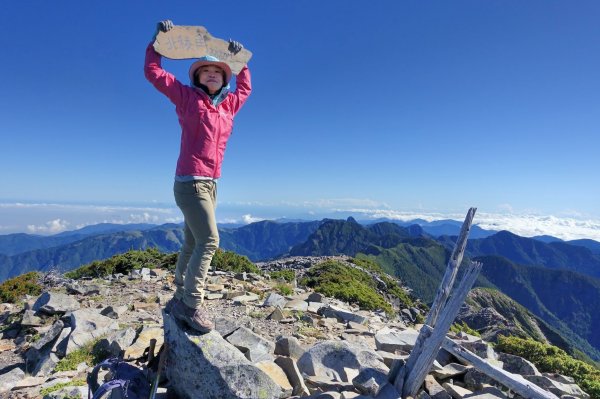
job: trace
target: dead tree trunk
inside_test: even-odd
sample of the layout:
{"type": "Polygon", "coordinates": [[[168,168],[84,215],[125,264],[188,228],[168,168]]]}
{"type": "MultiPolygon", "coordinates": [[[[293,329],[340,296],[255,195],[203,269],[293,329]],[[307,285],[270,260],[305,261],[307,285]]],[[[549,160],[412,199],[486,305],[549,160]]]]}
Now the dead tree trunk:
{"type": "MultiPolygon", "coordinates": [[[[510,373],[500,368],[490,364],[476,355],[452,340],[446,337],[443,341],[442,346],[443,348],[458,358],[471,364],[478,370],[492,378],[501,384],[515,392],[524,398],[537,399],[558,399],[558,397],[550,392],[544,390],[533,383],[527,380],[520,375],[510,373]]],[[[429,329],[428,325],[423,327],[429,329]]]]}
{"type": "Polygon", "coordinates": [[[445,274],[432,305],[425,324],[435,328],[441,310],[445,305],[447,301],[454,283],[458,270],[462,261],[472,223],[477,208],[470,208],[463,224],[452,254],[448,263],[445,274]]]}
{"type": "Polygon", "coordinates": [[[403,398],[415,396],[429,371],[447,333],[458,312],[461,305],[478,275],[482,265],[476,262],[472,262],[467,267],[465,274],[450,296],[451,292],[464,252],[469,232],[476,209],[471,207],[463,224],[460,235],[448,264],[445,274],[425,324],[435,329],[422,328],[415,345],[405,366],[400,370],[394,382],[394,386],[403,398]]]}

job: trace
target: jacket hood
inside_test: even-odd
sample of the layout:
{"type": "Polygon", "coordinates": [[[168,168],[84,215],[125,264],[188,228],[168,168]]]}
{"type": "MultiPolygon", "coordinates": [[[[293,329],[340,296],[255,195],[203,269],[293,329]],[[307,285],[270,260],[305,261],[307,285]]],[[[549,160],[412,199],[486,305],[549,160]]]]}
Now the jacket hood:
{"type": "Polygon", "coordinates": [[[206,89],[200,86],[195,85],[193,81],[190,82],[190,86],[200,91],[206,95],[211,99],[211,103],[216,107],[226,98],[230,91],[230,87],[229,83],[221,88],[218,92],[211,96],[206,89]]]}

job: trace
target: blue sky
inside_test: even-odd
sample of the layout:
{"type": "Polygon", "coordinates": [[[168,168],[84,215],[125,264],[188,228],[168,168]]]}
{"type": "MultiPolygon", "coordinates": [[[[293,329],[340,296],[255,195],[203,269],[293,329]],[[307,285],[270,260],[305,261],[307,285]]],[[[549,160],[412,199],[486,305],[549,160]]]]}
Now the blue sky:
{"type": "MultiPolygon", "coordinates": [[[[172,196],[172,182],[179,145],[179,128],[172,104],[146,81],[142,72],[144,51],[159,20],[168,18],[181,25],[203,25],[216,37],[236,39],[252,52],[253,93],[236,119],[233,136],[229,143],[219,186],[218,219],[223,222],[269,218],[357,214],[365,217],[415,215],[462,215],[473,205],[494,224],[499,220],[525,220],[531,231],[555,233],[544,221],[555,220],[565,238],[600,237],[600,78],[600,4],[596,1],[341,1],[263,1],[259,2],[149,1],[120,1],[86,2],[65,0],[6,2],[0,45],[4,53],[0,67],[0,234],[20,231],[48,233],[104,221],[180,221],[172,196]],[[576,233],[572,226],[584,223],[589,229],[576,233]]],[[[185,81],[190,61],[166,61],[162,65],[185,81]]]]}

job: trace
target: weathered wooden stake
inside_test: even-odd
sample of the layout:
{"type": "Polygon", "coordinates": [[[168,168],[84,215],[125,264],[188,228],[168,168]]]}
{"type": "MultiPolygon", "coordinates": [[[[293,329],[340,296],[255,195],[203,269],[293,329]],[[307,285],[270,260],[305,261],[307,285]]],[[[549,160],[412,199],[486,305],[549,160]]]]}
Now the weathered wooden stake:
{"type": "Polygon", "coordinates": [[[432,305],[425,324],[435,328],[440,312],[448,299],[463,257],[472,223],[477,208],[470,208],[467,214],[448,264],[442,281],[432,305]]]}
{"type": "MultiPolygon", "coordinates": [[[[424,348],[421,352],[413,358],[413,351],[411,354],[406,365],[406,376],[402,388],[401,392],[397,384],[396,387],[404,398],[410,396],[415,397],[425,378],[429,372],[450,327],[476,278],[481,270],[482,264],[477,262],[472,262],[467,268],[466,272],[455,291],[441,313],[437,324],[430,337],[424,343],[424,348]]],[[[421,332],[426,335],[422,328],[421,332]]]]}
{"type": "Polygon", "coordinates": [[[481,264],[472,262],[452,297],[450,295],[459,268],[463,257],[473,218],[477,208],[470,208],[461,229],[460,234],[447,266],[445,274],[425,324],[431,327],[437,327],[433,332],[427,329],[421,329],[415,345],[406,364],[400,371],[396,377],[394,385],[398,392],[405,398],[409,396],[414,397],[431,367],[445,336],[459,309],[481,268],[481,264]]]}
{"type": "MultiPolygon", "coordinates": [[[[450,339],[446,337],[443,341],[442,347],[455,356],[473,365],[476,369],[497,381],[501,384],[510,389],[524,398],[539,399],[558,399],[558,397],[550,392],[546,391],[519,375],[510,373],[502,369],[492,365],[450,339]]],[[[427,325],[423,328],[429,328],[427,325]]]]}

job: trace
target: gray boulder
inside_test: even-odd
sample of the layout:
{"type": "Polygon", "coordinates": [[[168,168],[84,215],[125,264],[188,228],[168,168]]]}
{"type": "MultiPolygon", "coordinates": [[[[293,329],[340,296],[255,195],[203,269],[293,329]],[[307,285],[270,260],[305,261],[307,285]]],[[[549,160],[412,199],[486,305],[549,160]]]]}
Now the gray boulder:
{"type": "Polygon", "coordinates": [[[323,302],[323,301],[325,297],[323,294],[316,292],[312,292],[307,298],[307,302],[323,302]]]}
{"type": "Polygon", "coordinates": [[[438,370],[435,370],[431,373],[437,378],[443,380],[443,379],[452,378],[461,375],[465,374],[471,367],[456,363],[451,363],[438,370]]]}
{"type": "Polygon", "coordinates": [[[294,300],[287,301],[284,308],[293,310],[297,311],[306,312],[308,309],[308,303],[305,301],[301,299],[292,299],[294,300]]]}
{"type": "Polygon", "coordinates": [[[264,307],[270,306],[283,308],[287,302],[287,301],[284,297],[279,294],[273,292],[268,295],[263,304],[264,307]]]}
{"type": "Polygon", "coordinates": [[[41,318],[35,315],[35,311],[31,310],[32,309],[29,309],[25,310],[21,321],[21,325],[24,326],[42,326],[43,322],[41,318]]]}
{"type": "Polygon", "coordinates": [[[203,335],[195,335],[194,331],[182,329],[175,319],[163,312],[165,335],[165,340],[168,346],[166,370],[166,374],[174,394],[179,398],[205,398],[234,399],[241,398],[252,399],[256,398],[273,399],[279,398],[282,393],[281,388],[264,372],[252,364],[240,351],[223,339],[216,330],[203,335]]]}
{"type": "Polygon", "coordinates": [[[560,382],[553,379],[551,379],[546,376],[524,376],[527,380],[550,392],[551,392],[560,397],[560,396],[567,395],[576,396],[581,398],[588,399],[590,396],[581,389],[578,385],[560,382]]]}
{"type": "Polygon", "coordinates": [[[289,381],[293,388],[292,394],[302,396],[308,396],[310,393],[304,382],[304,379],[298,368],[295,360],[289,357],[279,357],[275,359],[275,363],[280,366],[285,373],[289,381]]]}
{"type": "Polygon", "coordinates": [[[244,327],[240,327],[225,339],[240,350],[250,361],[254,363],[266,360],[274,360],[273,354],[275,349],[275,343],[272,342],[256,334],[250,330],[244,327]]]}
{"type": "Polygon", "coordinates": [[[474,391],[483,389],[486,386],[491,385],[495,385],[496,381],[487,375],[475,369],[471,369],[466,372],[463,378],[464,382],[466,388],[474,391]]]}
{"type": "Polygon", "coordinates": [[[276,340],[274,354],[278,355],[290,357],[297,360],[305,353],[305,349],[301,345],[297,338],[293,337],[282,337],[276,340]]]}
{"type": "Polygon", "coordinates": [[[503,369],[511,373],[525,375],[541,375],[541,374],[533,363],[521,357],[509,354],[503,353],[498,353],[499,360],[503,362],[503,369]]]}
{"type": "Polygon", "coordinates": [[[51,374],[56,366],[60,359],[55,354],[51,352],[51,348],[47,347],[41,352],[39,360],[32,370],[31,373],[32,376],[47,376],[51,374]]]}
{"type": "Polygon", "coordinates": [[[52,342],[59,336],[61,332],[64,327],[64,323],[60,320],[57,320],[47,332],[37,341],[31,346],[31,349],[41,350],[45,346],[52,342]]]}
{"type": "Polygon", "coordinates": [[[344,341],[322,341],[311,348],[298,360],[298,367],[301,372],[311,376],[315,376],[326,377],[333,380],[349,382],[350,378],[356,375],[348,375],[348,369],[352,369],[360,371],[369,368],[373,368],[387,373],[389,369],[384,363],[382,357],[375,352],[365,347],[361,346],[344,341]]]}
{"type": "Polygon", "coordinates": [[[282,321],[285,317],[280,307],[276,307],[273,311],[272,313],[267,316],[267,320],[282,321]]]}
{"type": "Polygon", "coordinates": [[[113,319],[118,319],[119,317],[119,315],[112,306],[107,306],[106,308],[102,309],[102,311],[100,313],[101,315],[106,316],[113,319]]]}
{"type": "Polygon", "coordinates": [[[352,321],[361,324],[365,324],[369,319],[368,317],[353,313],[352,311],[335,306],[330,305],[319,309],[319,314],[325,317],[330,317],[337,318],[341,322],[347,322],[352,321]]]}
{"type": "Polygon", "coordinates": [[[32,308],[35,311],[45,313],[51,315],[58,314],[62,314],[80,309],[80,305],[76,298],[65,294],[53,292],[45,292],[39,296],[32,308]]]}
{"type": "Polygon", "coordinates": [[[83,285],[76,282],[66,284],[67,292],[70,294],[89,296],[90,295],[100,295],[100,287],[96,285],[88,284],[90,285],[83,285]]]}
{"type": "Polygon", "coordinates": [[[68,342],[68,338],[72,330],[72,327],[66,327],[62,329],[62,330],[58,338],[55,342],[52,348],[52,352],[56,354],[57,356],[61,358],[65,356],[68,342]]]}
{"type": "Polygon", "coordinates": [[[8,391],[11,389],[20,381],[25,377],[25,372],[18,367],[15,367],[9,371],[2,374],[0,374],[0,393],[8,391]]]}
{"type": "Polygon", "coordinates": [[[99,348],[109,353],[114,357],[118,356],[121,352],[132,345],[135,340],[136,336],[136,331],[130,327],[125,329],[114,332],[110,334],[105,338],[101,339],[98,344],[99,348]]]}
{"type": "Polygon", "coordinates": [[[407,329],[399,332],[394,330],[384,329],[375,335],[375,341],[377,349],[393,353],[399,350],[399,351],[410,352],[415,345],[419,332],[413,329],[407,329]]]}
{"type": "Polygon", "coordinates": [[[220,317],[215,319],[214,324],[215,322],[215,330],[220,333],[221,336],[225,337],[229,335],[239,328],[239,321],[231,318],[224,317],[220,317]]]}
{"type": "Polygon", "coordinates": [[[67,355],[91,341],[118,329],[118,323],[114,320],[108,317],[101,315],[90,309],[81,309],[71,313],[71,323],[72,331],[68,339],[66,351],[67,355]]]}
{"type": "Polygon", "coordinates": [[[431,398],[436,399],[452,399],[451,395],[442,387],[432,375],[426,375],[424,382],[424,386],[425,390],[431,398]]]}
{"type": "Polygon", "coordinates": [[[487,343],[482,341],[476,342],[461,341],[460,344],[465,348],[474,353],[478,356],[483,359],[490,360],[497,360],[498,357],[491,346],[487,343]]]}
{"type": "Polygon", "coordinates": [[[37,341],[30,347],[26,353],[26,359],[27,369],[31,371],[31,375],[36,376],[41,375],[45,375],[51,372],[59,359],[52,351],[53,345],[50,345],[59,337],[64,325],[61,320],[57,320],[47,332],[37,341]]]}
{"type": "Polygon", "coordinates": [[[352,381],[353,385],[355,386],[358,391],[365,395],[369,395],[374,397],[378,395],[381,390],[388,382],[388,374],[377,369],[371,368],[366,368],[361,371],[352,381]]]}

